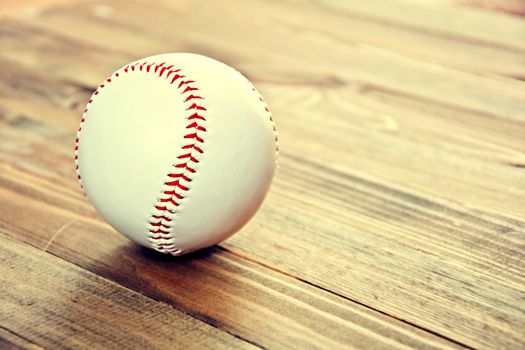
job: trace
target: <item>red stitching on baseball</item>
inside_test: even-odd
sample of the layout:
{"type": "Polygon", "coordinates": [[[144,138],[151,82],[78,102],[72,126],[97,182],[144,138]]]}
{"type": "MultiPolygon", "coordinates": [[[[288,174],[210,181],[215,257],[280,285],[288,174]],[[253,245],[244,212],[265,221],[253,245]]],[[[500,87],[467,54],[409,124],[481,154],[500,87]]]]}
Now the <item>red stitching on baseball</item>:
{"type": "MultiPolygon", "coordinates": [[[[159,64],[144,62],[142,64],[136,63],[125,67],[119,72],[129,73],[134,72],[138,64],[138,71],[150,73],[151,67],[155,66],[152,72],[161,77],[168,79],[170,75],[175,74],[171,79],[170,84],[181,79],[177,87],[183,98],[183,103],[192,103],[186,110],[190,111],[190,115],[186,117],[188,123],[185,128],[190,132],[183,137],[190,143],[181,146],[184,151],[177,159],[181,162],[172,164],[173,171],[167,174],[164,183],[164,189],[160,192],[161,196],[153,206],[154,213],[149,218],[146,229],[150,244],[155,249],[161,252],[177,255],[184,251],[176,247],[172,230],[173,220],[170,216],[176,214],[176,207],[180,206],[180,201],[186,198],[181,194],[189,190],[188,184],[192,181],[191,176],[197,171],[187,163],[199,163],[198,157],[203,153],[202,145],[204,141],[202,133],[207,131],[203,124],[207,119],[193,110],[206,111],[205,107],[194,102],[198,100],[204,100],[204,97],[191,93],[200,89],[193,85],[194,80],[181,80],[187,77],[179,73],[181,69],[172,69],[174,65],[165,66],[165,61],[159,64]]],[[[82,117],[75,144],[75,160],[78,180],[83,189],[82,180],[78,164],[78,154],[80,134],[88,112],[87,107],[82,117]]],[[[105,86],[112,81],[112,77],[106,79],[104,83],[99,86],[89,101],[88,105],[92,103],[94,99],[105,86]]],[[[119,77],[119,73],[115,71],[113,78],[119,77]]]]}
{"type": "Polygon", "coordinates": [[[189,86],[187,87],[186,88],[183,93],[187,93],[186,92],[198,90],[198,88],[194,88],[194,87],[189,86]]]}
{"type": "Polygon", "coordinates": [[[197,119],[203,120],[204,122],[205,118],[197,113],[195,113],[188,117],[188,120],[197,119]]]}
{"type": "Polygon", "coordinates": [[[179,84],[178,88],[180,88],[184,85],[192,83],[194,83],[194,81],[193,80],[189,80],[187,81],[183,81],[179,84]]]}
{"type": "Polygon", "coordinates": [[[277,131],[276,125],[273,119],[272,114],[268,106],[263,98],[248,80],[247,82],[251,85],[252,85],[252,91],[256,93],[259,97],[259,101],[264,105],[265,110],[269,115],[269,120],[271,124],[274,136],[275,148],[276,153],[279,154],[278,134],[277,131]]]}
{"type": "MultiPolygon", "coordinates": [[[[177,80],[180,78],[184,78],[185,76],[177,74],[175,74],[171,81],[171,85],[172,84],[177,80]]],[[[179,87],[180,89],[180,86],[179,87]]]]}
{"type": "Polygon", "coordinates": [[[192,95],[194,94],[190,95],[186,98],[184,102],[185,102],[195,99],[203,99],[203,97],[196,95],[192,95]]]}

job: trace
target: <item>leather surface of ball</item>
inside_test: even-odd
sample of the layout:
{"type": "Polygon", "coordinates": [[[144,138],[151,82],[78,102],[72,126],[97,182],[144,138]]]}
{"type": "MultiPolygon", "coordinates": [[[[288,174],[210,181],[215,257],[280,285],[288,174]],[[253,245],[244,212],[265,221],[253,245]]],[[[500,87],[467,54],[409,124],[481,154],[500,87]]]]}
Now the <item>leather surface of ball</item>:
{"type": "Polygon", "coordinates": [[[89,200],[111,226],[137,243],[168,254],[179,255],[213,245],[225,239],[240,229],[258,210],[270,186],[275,170],[278,153],[276,128],[268,107],[249,81],[238,72],[222,63],[207,57],[193,54],[175,53],[148,57],[129,64],[116,71],[99,86],[87,104],[78,134],[75,150],[78,178],[89,200]]]}

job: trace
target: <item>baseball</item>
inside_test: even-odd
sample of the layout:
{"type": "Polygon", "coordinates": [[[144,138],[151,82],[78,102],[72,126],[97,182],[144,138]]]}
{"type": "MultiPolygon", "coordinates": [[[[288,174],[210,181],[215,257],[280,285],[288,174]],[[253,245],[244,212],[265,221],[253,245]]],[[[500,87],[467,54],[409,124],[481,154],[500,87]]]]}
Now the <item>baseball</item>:
{"type": "Polygon", "coordinates": [[[205,56],[185,53],[173,53],[148,57],[124,66],[101,83],[88,102],[82,118],[76,141],[75,158],[78,179],[90,202],[112,227],[137,243],[164,253],[180,255],[213,245],[225,239],[240,229],[258,210],[269,188],[275,171],[278,152],[276,128],[270,112],[263,99],[248,80],[229,66],[205,56]]]}

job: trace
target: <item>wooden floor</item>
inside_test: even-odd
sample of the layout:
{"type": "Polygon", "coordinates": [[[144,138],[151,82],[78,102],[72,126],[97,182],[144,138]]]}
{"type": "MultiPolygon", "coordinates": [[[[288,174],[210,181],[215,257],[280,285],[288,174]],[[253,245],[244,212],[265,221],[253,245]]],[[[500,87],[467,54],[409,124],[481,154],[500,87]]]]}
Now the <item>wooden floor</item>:
{"type": "Polygon", "coordinates": [[[0,24],[0,348],[54,349],[69,348],[286,348],[435,349],[439,348],[524,349],[525,345],[525,20],[498,7],[442,0],[218,1],[177,1],[115,0],[104,3],[52,1],[50,6],[5,11],[0,24]],[[73,144],[84,104],[99,82],[128,61],[163,52],[196,52],[216,58],[236,67],[254,82],[272,108],[279,129],[281,145],[280,167],[267,200],[255,218],[235,236],[211,249],[181,258],[168,258],[137,247],[105,224],[83,196],[74,175],[73,144]]]}

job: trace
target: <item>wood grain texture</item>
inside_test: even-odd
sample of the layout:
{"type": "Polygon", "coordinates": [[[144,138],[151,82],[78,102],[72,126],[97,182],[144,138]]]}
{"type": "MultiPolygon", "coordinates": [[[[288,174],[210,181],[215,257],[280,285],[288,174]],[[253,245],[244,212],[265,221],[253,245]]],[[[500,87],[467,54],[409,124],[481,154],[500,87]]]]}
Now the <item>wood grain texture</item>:
{"type": "Polygon", "coordinates": [[[341,348],[346,347],[365,348],[370,346],[387,349],[408,347],[424,349],[451,348],[456,346],[424,331],[361,305],[305,283],[281,271],[276,270],[224,248],[217,248],[175,259],[136,247],[97,218],[89,219],[93,214],[91,208],[78,209],[76,202],[82,201],[61,194],[59,185],[41,182],[38,178],[27,178],[21,183],[11,180],[24,175],[18,169],[3,168],[0,182],[6,191],[0,194],[8,202],[2,203],[10,210],[6,215],[17,221],[4,221],[0,230],[20,240],[42,249],[95,273],[158,300],[163,301],[196,318],[244,339],[260,347],[287,348],[293,345],[302,348],[341,348]],[[41,199],[31,210],[22,210],[32,195],[41,199]],[[33,190],[26,191],[28,182],[34,184],[33,190]],[[86,242],[85,232],[89,232],[90,242],[86,242]],[[49,220],[39,224],[44,216],[49,220]],[[78,211],[87,213],[82,216],[78,215],[78,211]]]}
{"type": "Polygon", "coordinates": [[[75,0],[2,0],[0,10],[0,16],[5,16],[11,14],[20,14],[20,13],[28,15],[42,10],[48,7],[55,6],[58,4],[70,3],[75,0]]]}
{"type": "Polygon", "coordinates": [[[509,13],[515,15],[521,16],[525,16],[525,3],[521,0],[458,0],[457,2],[461,4],[481,8],[487,10],[496,11],[500,11],[509,13]]]}
{"type": "MultiPolygon", "coordinates": [[[[166,303],[196,319],[262,348],[345,348],[521,348],[525,343],[525,90],[524,44],[525,22],[514,17],[433,1],[335,1],[281,2],[243,1],[227,3],[211,1],[204,6],[187,1],[146,6],[144,2],[115,0],[103,5],[79,3],[0,21],[0,93],[0,232],[73,264],[152,299],[166,303]],[[240,233],[213,249],[181,259],[168,259],[137,248],[104,224],[79,191],[72,165],[71,146],[84,102],[99,82],[121,65],[142,56],[171,51],[191,51],[215,57],[235,67],[252,79],[272,108],[278,124],[282,153],[278,175],[262,210],[240,233]]],[[[4,342],[28,348],[20,334],[0,334],[4,342]]]]}
{"type": "Polygon", "coordinates": [[[197,348],[208,347],[229,349],[234,348],[255,348],[253,345],[227,334],[178,311],[163,303],[154,301],[138,293],[132,291],[27,245],[18,243],[0,234],[0,285],[2,296],[0,300],[0,328],[3,341],[24,348],[86,348],[197,348]]]}

